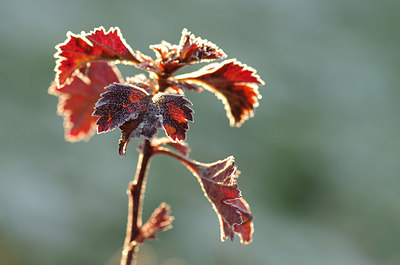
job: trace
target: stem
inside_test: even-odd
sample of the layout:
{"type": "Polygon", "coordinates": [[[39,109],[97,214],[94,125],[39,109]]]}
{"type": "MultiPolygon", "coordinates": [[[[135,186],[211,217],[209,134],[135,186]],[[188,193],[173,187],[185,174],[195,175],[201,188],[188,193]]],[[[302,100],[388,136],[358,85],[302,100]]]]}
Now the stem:
{"type": "Polygon", "coordinates": [[[180,161],[184,164],[189,166],[191,165],[190,161],[191,161],[190,159],[184,156],[172,151],[169,149],[162,147],[158,147],[154,149],[154,154],[164,154],[172,157],[180,161]]]}
{"type": "Polygon", "coordinates": [[[199,163],[194,161],[191,159],[187,157],[175,152],[170,150],[170,149],[162,147],[158,147],[153,149],[153,154],[164,154],[172,157],[178,160],[185,165],[188,169],[192,171],[192,172],[195,171],[194,165],[199,163]]]}
{"type": "Polygon", "coordinates": [[[138,248],[138,244],[135,240],[140,231],[142,223],[142,216],[143,200],[145,188],[147,172],[150,162],[151,157],[153,154],[153,149],[149,140],[146,139],[141,146],[138,160],[137,169],[134,181],[130,181],[127,193],[129,197],[129,205],[127,222],[126,237],[124,243],[120,265],[131,265],[135,264],[136,257],[136,253],[138,248]]]}

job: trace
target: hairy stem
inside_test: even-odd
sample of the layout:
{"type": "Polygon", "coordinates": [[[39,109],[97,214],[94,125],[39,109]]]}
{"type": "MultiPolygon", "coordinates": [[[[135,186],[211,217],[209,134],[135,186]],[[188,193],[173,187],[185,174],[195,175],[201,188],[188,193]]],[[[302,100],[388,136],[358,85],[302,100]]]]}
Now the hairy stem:
{"type": "Polygon", "coordinates": [[[136,175],[134,180],[130,183],[128,188],[127,193],[129,197],[129,203],[127,223],[126,236],[124,243],[120,265],[131,265],[135,264],[137,250],[138,248],[138,244],[135,240],[139,233],[142,223],[142,214],[143,200],[145,188],[147,172],[150,162],[151,157],[153,154],[153,149],[149,140],[145,140],[142,145],[140,149],[140,154],[138,160],[136,175]]]}
{"type": "Polygon", "coordinates": [[[158,147],[153,149],[153,154],[164,154],[172,157],[180,161],[189,168],[193,169],[193,167],[194,161],[187,157],[172,151],[170,149],[162,147],[158,147]]]}

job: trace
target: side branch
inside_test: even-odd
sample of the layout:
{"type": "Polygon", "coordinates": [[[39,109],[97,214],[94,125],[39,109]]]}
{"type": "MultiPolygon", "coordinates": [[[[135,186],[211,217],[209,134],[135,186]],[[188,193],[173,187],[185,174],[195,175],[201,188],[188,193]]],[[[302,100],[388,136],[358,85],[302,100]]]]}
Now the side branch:
{"type": "Polygon", "coordinates": [[[129,199],[129,206],[127,223],[126,236],[122,253],[121,265],[130,265],[134,264],[136,257],[137,248],[138,244],[135,239],[139,234],[142,223],[142,216],[143,200],[145,188],[147,172],[150,162],[151,157],[153,154],[153,149],[149,140],[145,140],[142,145],[140,151],[138,162],[137,169],[134,181],[130,182],[127,192],[129,199]]]}

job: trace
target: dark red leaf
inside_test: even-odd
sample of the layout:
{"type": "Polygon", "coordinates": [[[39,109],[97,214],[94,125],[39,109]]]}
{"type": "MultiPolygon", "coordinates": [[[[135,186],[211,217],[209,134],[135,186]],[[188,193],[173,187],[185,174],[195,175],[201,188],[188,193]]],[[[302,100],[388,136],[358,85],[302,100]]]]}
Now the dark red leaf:
{"type": "Polygon", "coordinates": [[[241,239],[241,244],[246,244],[250,243],[252,239],[252,235],[254,231],[251,212],[249,207],[245,200],[241,197],[241,193],[236,182],[239,172],[234,164],[234,157],[227,157],[229,158],[208,164],[196,162],[192,160],[184,159],[184,163],[193,173],[198,179],[201,185],[205,195],[211,203],[219,218],[221,227],[221,240],[223,241],[229,237],[232,241],[236,232],[241,239]]]}
{"type": "Polygon", "coordinates": [[[192,103],[181,95],[157,93],[154,97],[138,85],[126,84],[126,85],[115,83],[105,88],[107,92],[103,93],[96,104],[94,116],[99,116],[97,123],[99,133],[109,131],[119,126],[122,132],[121,139],[119,143],[119,154],[124,155],[128,144],[131,138],[139,138],[141,134],[148,139],[152,139],[162,125],[168,135],[173,141],[184,140],[188,129],[188,121],[193,121],[192,111],[188,106],[192,103]]]}
{"type": "Polygon", "coordinates": [[[193,121],[193,115],[192,117],[193,110],[189,106],[193,104],[182,95],[166,94],[157,94],[152,101],[159,105],[160,113],[162,115],[162,119],[163,127],[166,133],[172,140],[177,141],[185,140],[186,134],[187,129],[188,131],[188,121],[193,121]]]}
{"type": "Polygon", "coordinates": [[[132,138],[139,138],[141,134],[147,139],[151,139],[158,133],[158,129],[162,126],[161,121],[161,117],[158,113],[157,107],[150,103],[146,112],[140,113],[137,118],[129,120],[122,125],[120,127],[122,133],[121,138],[119,141],[119,154],[122,156],[126,154],[126,149],[128,144],[132,138]]]}
{"type": "Polygon", "coordinates": [[[155,52],[157,59],[156,61],[157,69],[156,71],[152,70],[155,72],[162,75],[170,75],[186,64],[182,63],[180,63],[178,51],[179,47],[177,45],[173,45],[165,41],[162,41],[161,44],[151,45],[150,46],[151,49],[155,52]]]}
{"type": "Polygon", "coordinates": [[[228,60],[221,63],[216,63],[208,65],[195,72],[175,77],[176,79],[201,85],[206,89],[216,94],[219,99],[223,101],[231,126],[239,126],[246,120],[254,115],[254,110],[258,105],[258,99],[261,97],[258,91],[258,86],[265,84],[256,73],[256,70],[233,59],[234,60],[228,60]]]}
{"type": "Polygon", "coordinates": [[[121,137],[119,141],[119,147],[118,151],[121,156],[123,156],[126,154],[126,150],[127,146],[130,141],[132,132],[138,128],[143,119],[143,115],[141,115],[137,118],[126,122],[124,124],[119,127],[122,133],[121,137]]]}
{"type": "Polygon", "coordinates": [[[78,35],[68,32],[68,39],[63,43],[56,46],[57,52],[54,57],[58,59],[57,60],[55,71],[56,71],[56,82],[59,87],[69,83],[72,79],[77,70],[83,71],[87,64],[89,62],[97,60],[110,60],[127,62],[132,63],[139,63],[141,62],[136,56],[128,44],[126,43],[121,34],[119,28],[111,28],[107,33],[103,27],[100,27],[89,33],[82,32],[82,33],[78,35]]]}
{"type": "Polygon", "coordinates": [[[226,58],[226,54],[219,48],[214,44],[206,40],[196,37],[190,32],[185,28],[182,32],[182,35],[179,46],[179,58],[181,63],[192,63],[196,62],[213,60],[218,59],[222,59],[226,58]]]}
{"type": "MultiPolygon", "coordinates": [[[[155,53],[157,57],[156,63],[152,62],[143,64],[148,68],[142,67],[147,70],[155,72],[162,75],[170,76],[179,69],[184,66],[194,63],[226,58],[226,54],[214,44],[206,40],[199,38],[197,38],[186,29],[183,29],[181,39],[179,45],[173,45],[163,40],[160,44],[149,46],[155,53]]],[[[194,86],[187,86],[185,89],[189,88],[197,90],[194,86]]]]}
{"type": "Polygon", "coordinates": [[[91,137],[95,130],[95,123],[98,117],[93,117],[92,114],[96,101],[100,98],[100,93],[104,92],[104,87],[113,82],[121,82],[122,79],[118,70],[116,67],[105,62],[91,62],[87,69],[86,77],[82,74],[75,75],[72,79],[70,84],[60,87],[54,82],[52,84],[49,89],[49,93],[53,95],[59,96],[58,114],[64,116],[65,137],[67,141],[75,142],[83,139],[87,140],[91,137]]]}
{"type": "Polygon", "coordinates": [[[149,102],[151,101],[151,96],[143,89],[137,86],[131,85],[126,85],[115,83],[104,88],[109,91],[102,93],[101,97],[96,104],[95,110],[93,113],[94,116],[99,116],[97,123],[99,133],[106,132],[114,129],[114,128],[122,125],[129,120],[142,118],[148,109],[149,102]]]}
{"type": "Polygon", "coordinates": [[[170,206],[165,203],[161,203],[160,205],[153,213],[146,223],[141,227],[138,235],[135,239],[136,243],[141,243],[147,239],[155,239],[156,237],[155,233],[159,231],[164,231],[168,230],[172,228],[172,222],[174,219],[174,217],[170,216],[170,206]]]}

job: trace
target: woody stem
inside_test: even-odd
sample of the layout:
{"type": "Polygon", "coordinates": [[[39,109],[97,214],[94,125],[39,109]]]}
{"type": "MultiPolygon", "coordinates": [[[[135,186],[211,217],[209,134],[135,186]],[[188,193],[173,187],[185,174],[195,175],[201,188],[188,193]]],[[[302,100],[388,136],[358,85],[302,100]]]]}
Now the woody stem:
{"type": "Polygon", "coordinates": [[[129,198],[129,203],[127,223],[126,234],[120,265],[131,265],[135,264],[137,251],[138,249],[138,244],[135,240],[139,233],[142,223],[142,216],[143,200],[146,182],[147,171],[150,164],[151,157],[153,154],[153,149],[149,140],[146,139],[141,146],[138,160],[137,169],[134,180],[130,182],[127,191],[129,198]]]}

